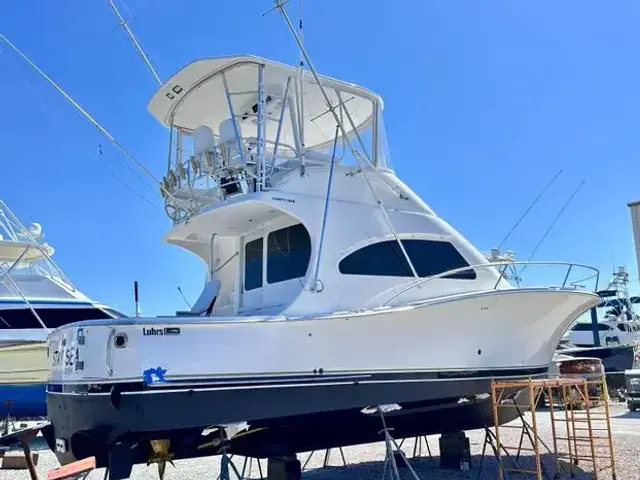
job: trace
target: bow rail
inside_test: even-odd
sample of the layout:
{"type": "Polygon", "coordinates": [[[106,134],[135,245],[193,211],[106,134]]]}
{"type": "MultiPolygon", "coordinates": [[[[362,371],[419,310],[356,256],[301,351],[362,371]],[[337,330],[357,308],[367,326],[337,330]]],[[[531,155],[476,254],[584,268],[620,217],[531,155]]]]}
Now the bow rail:
{"type": "MultiPolygon", "coordinates": [[[[524,271],[525,267],[544,266],[562,266],[567,267],[563,277],[562,283],[557,285],[548,285],[549,288],[570,289],[574,290],[585,286],[581,284],[595,278],[595,284],[593,292],[597,292],[600,273],[598,269],[592,266],[584,264],[569,262],[547,261],[534,262],[530,261],[499,262],[478,264],[449,270],[441,273],[423,278],[418,281],[413,281],[384,302],[382,306],[387,306],[391,302],[401,295],[415,288],[421,288],[426,284],[435,280],[445,278],[453,275],[471,270],[476,271],[480,269],[495,269],[499,275],[492,289],[497,290],[500,286],[505,284],[506,280],[514,279],[519,288],[521,280],[518,275],[524,271]],[[577,269],[584,269],[593,272],[586,277],[582,276],[576,280],[569,282],[570,275],[577,269]],[[517,265],[522,267],[519,273],[515,267],[517,265]]],[[[507,288],[512,288],[509,283],[507,288]]]]}

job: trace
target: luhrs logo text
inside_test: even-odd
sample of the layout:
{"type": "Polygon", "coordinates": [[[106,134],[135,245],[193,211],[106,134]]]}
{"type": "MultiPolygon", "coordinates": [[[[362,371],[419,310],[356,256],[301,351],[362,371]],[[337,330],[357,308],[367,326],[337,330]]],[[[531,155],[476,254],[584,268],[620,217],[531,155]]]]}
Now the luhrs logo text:
{"type": "Polygon", "coordinates": [[[180,328],[172,327],[159,328],[149,327],[143,327],[142,331],[144,336],[155,336],[176,335],[180,335],[180,328]]]}

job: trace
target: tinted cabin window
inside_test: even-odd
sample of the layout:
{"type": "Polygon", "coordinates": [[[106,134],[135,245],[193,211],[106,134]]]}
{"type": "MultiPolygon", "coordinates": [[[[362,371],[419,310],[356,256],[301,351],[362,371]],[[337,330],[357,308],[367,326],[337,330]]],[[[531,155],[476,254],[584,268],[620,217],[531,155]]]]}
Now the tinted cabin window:
{"type": "MultiPolygon", "coordinates": [[[[594,326],[590,323],[576,323],[572,329],[572,331],[592,331],[594,326]]],[[[602,324],[598,323],[596,329],[599,331],[607,331],[612,329],[611,327],[605,324],[602,324]]]]}
{"type": "MultiPolygon", "coordinates": [[[[397,242],[393,240],[372,244],[354,252],[339,262],[339,271],[344,274],[404,277],[413,277],[411,269],[403,254],[397,242]]],[[[419,276],[426,277],[469,266],[461,255],[452,244],[445,242],[411,239],[401,240],[401,241],[419,276]]],[[[456,279],[476,279],[476,272],[471,269],[449,275],[443,278],[456,279]]]]}
{"type": "Polygon", "coordinates": [[[263,271],[263,238],[260,238],[246,243],[245,248],[245,278],[244,283],[245,291],[247,291],[262,287],[263,271]]]}
{"type": "Polygon", "coordinates": [[[267,241],[267,283],[276,283],[305,276],[309,264],[311,252],[311,244],[309,235],[305,227],[301,223],[293,226],[271,232],[268,236],[267,241]]]}

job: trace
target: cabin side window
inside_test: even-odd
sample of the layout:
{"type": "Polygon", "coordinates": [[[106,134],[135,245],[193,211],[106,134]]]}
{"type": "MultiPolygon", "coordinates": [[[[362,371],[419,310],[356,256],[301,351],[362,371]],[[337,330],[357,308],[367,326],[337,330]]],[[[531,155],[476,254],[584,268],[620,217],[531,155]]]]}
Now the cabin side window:
{"type": "Polygon", "coordinates": [[[260,237],[245,244],[245,261],[244,284],[245,291],[256,289],[262,287],[263,279],[263,238],[260,237]]]}
{"type": "MultiPolygon", "coordinates": [[[[590,323],[577,323],[572,327],[571,331],[593,331],[594,326],[590,323]]],[[[599,331],[608,331],[613,329],[608,325],[600,323],[598,323],[595,328],[599,331]]]]}
{"type": "MultiPolygon", "coordinates": [[[[414,276],[411,269],[396,240],[375,243],[364,247],[350,254],[339,262],[339,270],[341,274],[356,275],[404,277],[414,276]]],[[[420,277],[426,277],[469,266],[467,262],[452,244],[448,242],[413,239],[403,239],[402,243],[416,271],[420,277]]],[[[476,274],[475,270],[470,269],[442,277],[449,279],[476,279],[476,274]]]]}
{"type": "Polygon", "coordinates": [[[302,224],[298,224],[271,232],[267,236],[267,283],[272,284],[306,276],[311,254],[311,243],[309,234],[306,229],[302,224]]]}

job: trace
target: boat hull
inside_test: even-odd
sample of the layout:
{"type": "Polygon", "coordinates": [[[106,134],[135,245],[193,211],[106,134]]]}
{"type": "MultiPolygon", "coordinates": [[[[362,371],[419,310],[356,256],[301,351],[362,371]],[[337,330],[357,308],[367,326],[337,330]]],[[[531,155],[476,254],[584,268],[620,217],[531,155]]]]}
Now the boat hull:
{"type": "MultiPolygon", "coordinates": [[[[217,449],[198,448],[212,439],[202,436],[202,430],[213,425],[225,425],[240,417],[255,415],[265,419],[251,421],[251,434],[242,436],[228,444],[228,452],[257,457],[269,457],[319,449],[378,441],[381,426],[379,417],[361,414],[360,410],[374,399],[376,404],[398,403],[403,409],[389,416],[388,423],[398,438],[480,428],[494,424],[490,395],[491,374],[504,379],[540,378],[546,376],[547,368],[516,371],[472,372],[478,378],[414,379],[388,384],[360,385],[356,384],[303,386],[280,388],[237,390],[192,389],[139,394],[123,392],[115,400],[113,394],[91,395],[67,395],[47,392],[48,416],[53,425],[51,447],[64,438],[66,451],[55,451],[62,465],[89,456],[96,456],[99,465],[106,466],[108,450],[118,441],[129,445],[142,444],[142,451],[133,463],[146,462],[148,439],[169,439],[177,459],[218,453],[217,449]]],[[[500,409],[500,423],[509,422],[518,416],[515,408],[500,409]]],[[[529,406],[527,392],[519,392],[518,402],[525,411],[529,406]]],[[[448,377],[450,373],[442,372],[441,376],[448,377]]]]}
{"type": "Polygon", "coordinates": [[[0,347],[0,417],[5,417],[9,414],[13,417],[40,417],[46,415],[45,385],[48,373],[48,369],[46,353],[46,343],[42,342],[0,347]]]}
{"type": "Polygon", "coordinates": [[[14,345],[6,347],[0,347],[0,385],[5,384],[35,383],[42,384],[46,383],[49,371],[46,352],[47,346],[45,342],[29,343],[19,345],[14,345]]]}
{"type": "MultiPolygon", "coordinates": [[[[456,403],[462,398],[489,394],[491,377],[518,379],[545,375],[560,337],[575,319],[598,301],[597,295],[550,289],[525,289],[462,295],[410,306],[315,319],[229,322],[201,319],[146,319],[109,322],[86,322],[61,328],[50,336],[51,370],[47,397],[48,411],[56,442],[66,444],[65,452],[56,452],[62,463],[107,451],[119,439],[144,436],[177,438],[185,431],[201,432],[204,427],[247,421],[253,425],[269,421],[271,429],[282,426],[285,418],[327,414],[339,425],[344,414],[357,426],[361,417],[348,414],[369,405],[395,403],[409,407],[417,402],[456,403]],[[453,334],[457,341],[444,344],[453,334]],[[116,346],[117,337],[127,340],[116,346]]],[[[439,431],[477,428],[488,416],[475,413],[466,416],[474,421],[459,422],[457,408],[441,411],[442,421],[433,423],[439,431]]],[[[283,448],[298,451],[312,445],[297,432],[283,448]]],[[[374,440],[368,434],[351,440],[329,433],[321,444],[374,440]]],[[[426,419],[416,433],[434,433],[426,419]]],[[[434,414],[422,412],[431,422],[434,414]]],[[[418,411],[412,422],[420,424],[418,411]]]]}
{"type": "Polygon", "coordinates": [[[45,383],[24,383],[16,384],[2,383],[0,387],[0,418],[6,417],[7,415],[16,418],[42,417],[46,416],[46,387],[45,383]]]}

